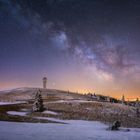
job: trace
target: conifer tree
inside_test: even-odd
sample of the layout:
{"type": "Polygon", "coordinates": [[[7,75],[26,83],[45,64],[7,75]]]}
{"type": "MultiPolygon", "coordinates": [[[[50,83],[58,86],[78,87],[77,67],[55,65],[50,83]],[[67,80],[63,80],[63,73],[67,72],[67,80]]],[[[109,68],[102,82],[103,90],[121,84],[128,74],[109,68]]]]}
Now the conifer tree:
{"type": "Polygon", "coordinates": [[[136,116],[139,117],[140,115],[140,108],[139,99],[137,97],[135,105],[136,109],[136,116]]]}
{"type": "Polygon", "coordinates": [[[39,90],[38,90],[35,96],[35,100],[33,106],[33,111],[36,112],[40,112],[44,110],[43,101],[42,96],[39,90]]]}

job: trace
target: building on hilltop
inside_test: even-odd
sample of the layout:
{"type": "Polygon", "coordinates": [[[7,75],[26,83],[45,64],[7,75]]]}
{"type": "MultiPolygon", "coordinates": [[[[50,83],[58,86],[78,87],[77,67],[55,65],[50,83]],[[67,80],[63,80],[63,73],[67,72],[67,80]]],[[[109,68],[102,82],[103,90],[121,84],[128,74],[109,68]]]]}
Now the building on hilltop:
{"type": "Polygon", "coordinates": [[[43,79],[43,88],[46,89],[47,79],[46,77],[43,77],[42,81],[43,79]]]}

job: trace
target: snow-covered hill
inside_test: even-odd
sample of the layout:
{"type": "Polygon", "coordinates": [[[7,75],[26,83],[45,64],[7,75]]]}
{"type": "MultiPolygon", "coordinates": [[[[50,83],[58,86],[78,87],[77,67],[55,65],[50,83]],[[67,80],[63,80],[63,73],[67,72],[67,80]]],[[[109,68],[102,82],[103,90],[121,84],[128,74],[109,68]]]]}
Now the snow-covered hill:
{"type": "MultiPolygon", "coordinates": [[[[41,93],[43,97],[43,101],[44,106],[47,110],[48,111],[54,111],[59,113],[59,115],[54,117],[58,118],[57,117],[61,119],[90,120],[95,120],[105,122],[112,123],[116,120],[120,120],[122,124],[122,126],[129,127],[136,127],[140,128],[140,118],[138,117],[137,116],[137,112],[135,107],[124,105],[117,103],[102,102],[96,101],[89,101],[87,96],[82,95],[77,93],[73,93],[71,92],[53,89],[40,89],[41,93]]],[[[6,111],[19,111],[23,109],[23,108],[31,110],[34,101],[35,95],[38,89],[39,88],[19,88],[13,90],[5,91],[2,93],[0,93],[0,111],[1,109],[0,115],[4,115],[0,119],[3,120],[10,120],[14,121],[18,119],[20,121],[23,119],[18,117],[16,119],[13,116],[7,115],[6,111]],[[26,104],[20,104],[24,102],[26,104]],[[17,105],[12,105],[12,104],[16,104],[17,105]]],[[[51,116],[42,113],[41,115],[33,113],[30,115],[32,116],[28,115],[24,118],[32,123],[32,120],[28,120],[28,117],[35,117],[33,116],[41,117],[46,115],[47,116],[51,116]]]]}
{"type": "Polygon", "coordinates": [[[18,88],[10,90],[0,91],[0,101],[10,101],[25,100],[33,99],[38,89],[40,90],[43,97],[45,99],[49,97],[51,97],[51,99],[63,99],[61,100],[66,99],[87,99],[86,97],[80,94],[75,93],[66,91],[58,90],[54,89],[50,89],[34,88],[29,88],[23,87],[25,88],[18,88]]]}

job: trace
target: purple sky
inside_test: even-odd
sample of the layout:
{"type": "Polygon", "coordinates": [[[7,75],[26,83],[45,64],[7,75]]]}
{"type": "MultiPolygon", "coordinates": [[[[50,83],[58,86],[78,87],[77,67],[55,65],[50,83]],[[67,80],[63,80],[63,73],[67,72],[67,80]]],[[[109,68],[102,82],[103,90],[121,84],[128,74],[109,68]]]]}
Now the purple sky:
{"type": "Polygon", "coordinates": [[[0,0],[0,89],[3,89],[19,87],[32,86],[30,87],[42,86],[42,76],[48,76],[48,87],[82,92],[95,92],[117,97],[120,97],[123,93],[128,97],[140,97],[140,26],[140,0],[118,0],[116,1],[108,0],[31,0],[0,0]]]}

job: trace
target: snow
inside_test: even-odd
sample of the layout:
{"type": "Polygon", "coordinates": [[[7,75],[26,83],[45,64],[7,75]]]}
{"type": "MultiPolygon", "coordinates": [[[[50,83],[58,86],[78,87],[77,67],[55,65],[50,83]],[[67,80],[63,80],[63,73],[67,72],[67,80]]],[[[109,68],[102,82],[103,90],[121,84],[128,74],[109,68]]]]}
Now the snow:
{"type": "Polygon", "coordinates": [[[25,91],[30,88],[24,87],[20,88],[18,88],[10,89],[0,90],[0,92],[5,93],[17,91],[25,91]]]}
{"type": "Polygon", "coordinates": [[[21,111],[28,112],[30,111],[30,109],[22,108],[21,111]]]}
{"type": "Polygon", "coordinates": [[[81,100],[60,100],[56,101],[51,101],[47,103],[84,103],[95,102],[93,101],[81,100]]]}
{"type": "Polygon", "coordinates": [[[0,102],[0,105],[9,105],[16,104],[27,103],[24,101],[16,101],[14,102],[0,102]]]}
{"type": "Polygon", "coordinates": [[[62,120],[51,117],[33,117],[37,119],[48,120],[61,123],[69,123],[69,120],[62,120]]]}
{"type": "Polygon", "coordinates": [[[26,116],[27,113],[25,112],[11,111],[7,111],[7,114],[14,115],[22,116],[26,116]]]}
{"type": "Polygon", "coordinates": [[[108,126],[99,122],[91,121],[72,120],[68,121],[67,119],[68,124],[64,124],[46,123],[27,123],[7,122],[0,122],[0,140],[46,140],[46,139],[49,140],[140,140],[140,129],[130,129],[130,131],[129,132],[117,131],[109,131],[105,129],[109,127],[108,126]]]}
{"type": "Polygon", "coordinates": [[[58,115],[58,113],[53,111],[51,111],[47,110],[42,113],[44,114],[49,114],[54,115],[58,115]]]}

